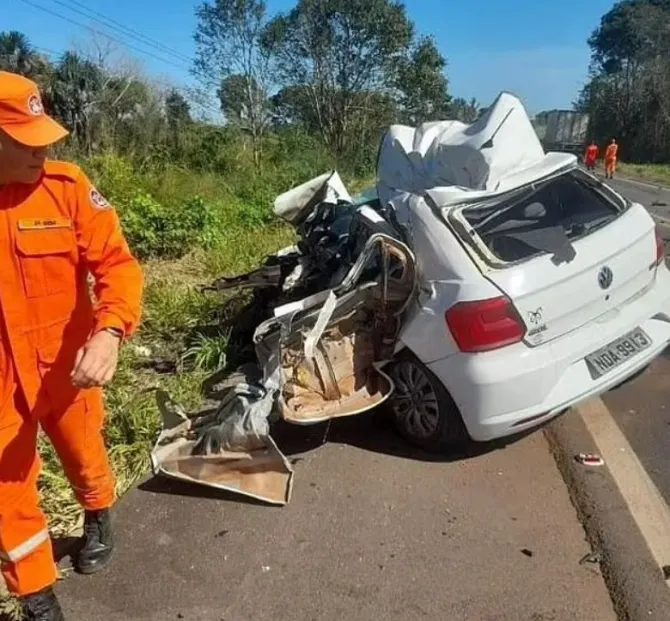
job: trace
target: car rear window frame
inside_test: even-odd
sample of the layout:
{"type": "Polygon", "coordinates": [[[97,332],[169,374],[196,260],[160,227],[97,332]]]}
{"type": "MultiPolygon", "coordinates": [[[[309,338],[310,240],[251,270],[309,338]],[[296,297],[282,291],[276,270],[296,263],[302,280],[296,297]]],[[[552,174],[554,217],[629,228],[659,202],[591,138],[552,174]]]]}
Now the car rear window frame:
{"type": "Polygon", "coordinates": [[[540,250],[514,261],[507,261],[494,254],[488,247],[475,228],[467,219],[463,212],[504,202],[517,195],[521,196],[526,192],[534,188],[538,188],[566,175],[577,176],[594,183],[594,190],[598,193],[617,210],[616,214],[610,219],[584,233],[571,238],[570,242],[574,243],[582,239],[615,221],[628,211],[632,202],[615,191],[593,175],[575,166],[558,172],[549,176],[498,195],[481,200],[464,203],[442,210],[443,217],[465,243],[467,250],[475,249],[477,262],[483,260],[488,267],[502,269],[517,266],[543,255],[549,255],[548,251],[540,250]]]}

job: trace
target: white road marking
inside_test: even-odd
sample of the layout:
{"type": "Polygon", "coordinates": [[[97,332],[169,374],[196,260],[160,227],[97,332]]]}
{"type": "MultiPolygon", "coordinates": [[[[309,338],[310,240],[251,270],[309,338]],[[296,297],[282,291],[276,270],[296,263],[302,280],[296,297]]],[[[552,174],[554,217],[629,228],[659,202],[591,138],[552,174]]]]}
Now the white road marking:
{"type": "Polygon", "coordinates": [[[595,442],[648,546],[660,568],[670,564],[670,509],[649,476],[601,398],[595,398],[577,407],[579,412],[595,442]]]}
{"type": "Polygon", "coordinates": [[[618,177],[610,181],[630,184],[652,189],[656,190],[667,191],[669,188],[659,183],[654,183],[644,182],[622,177],[618,177]]]}

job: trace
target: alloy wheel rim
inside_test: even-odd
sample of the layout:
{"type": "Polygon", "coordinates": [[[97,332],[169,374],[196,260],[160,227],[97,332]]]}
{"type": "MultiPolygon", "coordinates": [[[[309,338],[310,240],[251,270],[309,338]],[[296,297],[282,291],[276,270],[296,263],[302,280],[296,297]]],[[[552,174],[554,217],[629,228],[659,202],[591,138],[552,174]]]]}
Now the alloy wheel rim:
{"type": "Polygon", "coordinates": [[[429,379],[423,370],[410,362],[401,362],[394,366],[393,378],[396,385],[391,404],[396,419],[411,436],[423,439],[430,437],[436,432],[439,422],[439,405],[437,396],[429,379]]]}

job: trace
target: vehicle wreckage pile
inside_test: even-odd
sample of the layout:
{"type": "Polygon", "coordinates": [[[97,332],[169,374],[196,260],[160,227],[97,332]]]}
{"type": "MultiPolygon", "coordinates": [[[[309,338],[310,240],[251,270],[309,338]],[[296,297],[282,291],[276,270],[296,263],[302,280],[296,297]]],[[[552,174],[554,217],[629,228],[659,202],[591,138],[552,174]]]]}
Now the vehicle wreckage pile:
{"type": "MultiPolygon", "coordinates": [[[[379,150],[376,191],[358,201],[351,198],[336,172],[325,174],[283,194],[275,200],[274,212],[297,228],[299,243],[268,257],[258,269],[246,275],[218,279],[211,288],[217,291],[252,290],[252,299],[233,320],[235,350],[248,349],[248,362],[218,385],[222,388],[214,410],[188,417],[165,393],[157,394],[164,427],[151,455],[155,473],[232,491],[276,504],[289,502],[293,470],[270,436],[270,423],[280,419],[303,426],[367,411],[392,396],[394,383],[383,370],[403,346],[421,362],[447,356],[456,346],[444,325],[444,315],[462,282],[461,268],[471,260],[478,270],[501,261],[495,235],[488,243],[478,235],[491,223],[512,229],[497,231],[529,254],[546,251],[564,255],[565,227],[539,239],[534,230],[551,214],[537,208],[521,215],[521,222],[505,222],[510,206],[497,210],[500,197],[577,166],[575,156],[545,152],[520,100],[504,92],[472,126],[456,121],[437,121],[414,128],[394,124],[385,134],[379,150]],[[460,212],[471,207],[474,225],[460,212]]],[[[396,422],[406,407],[407,387],[400,372],[392,404],[396,422]]],[[[439,418],[438,403],[429,405],[432,418],[439,418]]]]}
{"type": "Polygon", "coordinates": [[[394,385],[379,367],[393,355],[404,312],[413,298],[416,284],[414,256],[405,241],[405,232],[389,208],[384,209],[377,198],[352,200],[336,171],[320,176],[276,198],[275,213],[295,226],[300,238],[297,244],[268,257],[258,269],[240,276],[220,278],[207,288],[211,291],[252,290],[251,300],[233,319],[237,345],[253,347],[254,359],[218,384],[220,400],[218,407],[201,415],[188,416],[161,391],[157,396],[164,426],[151,456],[155,473],[220,488],[276,504],[285,504],[290,500],[293,470],[270,436],[270,423],[280,419],[303,426],[361,413],[381,404],[391,393],[394,385]]]}

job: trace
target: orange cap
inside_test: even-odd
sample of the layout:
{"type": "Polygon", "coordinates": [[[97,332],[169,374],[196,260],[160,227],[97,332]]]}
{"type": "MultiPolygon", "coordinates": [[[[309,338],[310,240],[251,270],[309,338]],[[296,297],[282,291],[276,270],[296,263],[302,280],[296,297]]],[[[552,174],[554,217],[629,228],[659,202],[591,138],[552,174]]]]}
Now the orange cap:
{"type": "Polygon", "coordinates": [[[37,85],[32,81],[20,75],[8,72],[0,71],[0,128],[16,141],[30,147],[42,147],[50,145],[62,139],[68,134],[67,130],[54,120],[45,114],[40,94],[37,85]]]}

